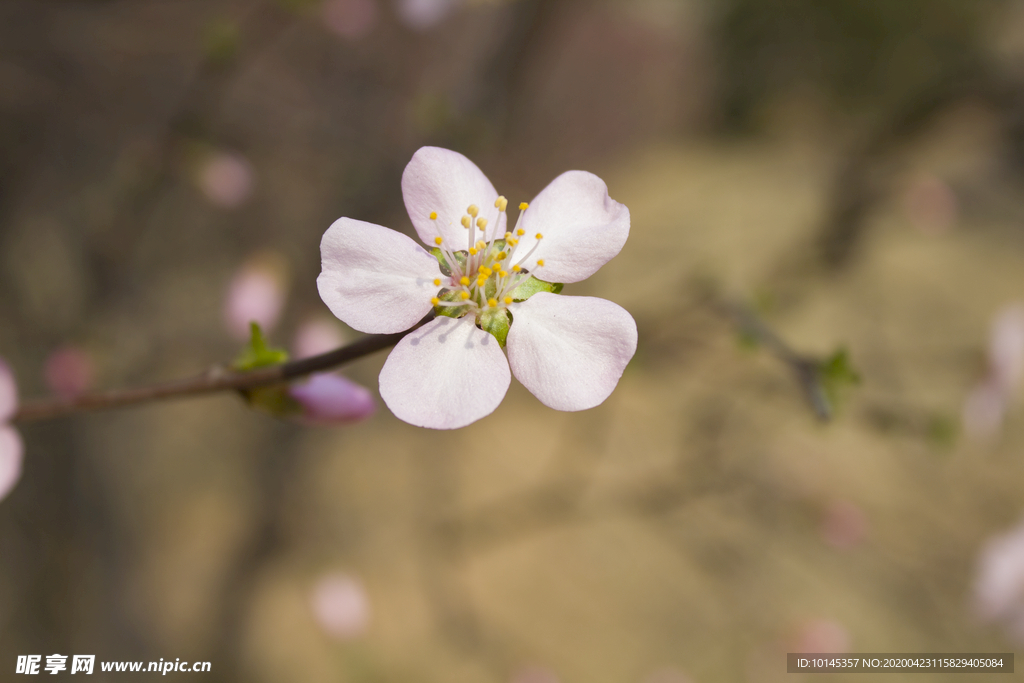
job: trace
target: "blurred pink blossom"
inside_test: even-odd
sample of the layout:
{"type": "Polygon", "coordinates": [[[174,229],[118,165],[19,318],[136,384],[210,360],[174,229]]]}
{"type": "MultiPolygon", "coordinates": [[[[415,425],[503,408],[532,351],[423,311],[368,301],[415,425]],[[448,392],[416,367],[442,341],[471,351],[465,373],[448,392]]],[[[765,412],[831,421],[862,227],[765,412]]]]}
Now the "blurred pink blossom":
{"type": "Polygon", "coordinates": [[[69,345],[61,348],[50,354],[45,363],[44,370],[45,381],[50,390],[63,399],[71,399],[84,393],[92,386],[94,375],[93,363],[91,357],[83,349],[69,345]]]}
{"type": "Polygon", "coordinates": [[[311,605],[315,619],[322,629],[330,636],[338,640],[351,640],[363,634],[368,627],[370,616],[370,603],[362,583],[357,578],[341,573],[333,573],[321,577],[314,586],[311,595],[311,605]]]}
{"type": "Polygon", "coordinates": [[[218,152],[209,156],[202,164],[198,172],[198,185],[209,201],[215,205],[224,208],[235,208],[244,203],[251,195],[254,184],[254,174],[250,163],[240,154],[228,152],[218,152]]]}
{"type": "Polygon", "coordinates": [[[862,542],[867,535],[868,527],[867,517],[859,506],[847,501],[832,501],[826,508],[821,530],[822,535],[826,543],[838,549],[849,550],[862,542]]]}
{"type": "Polygon", "coordinates": [[[238,270],[229,283],[225,301],[224,316],[228,331],[239,340],[249,339],[250,323],[256,321],[267,334],[276,326],[283,308],[287,292],[287,269],[285,259],[275,252],[263,252],[253,256],[238,270]]]}
{"type": "Polygon", "coordinates": [[[844,653],[849,651],[850,645],[850,637],[848,632],[842,624],[832,619],[817,618],[806,621],[799,628],[794,641],[792,652],[809,653],[844,653]]]}
{"type": "Polygon", "coordinates": [[[370,33],[378,21],[378,10],[375,0],[326,0],[322,6],[322,15],[324,23],[332,32],[346,39],[358,39],[370,33]]]}
{"type": "Polygon", "coordinates": [[[322,373],[313,375],[303,382],[296,382],[289,387],[289,393],[303,408],[304,412],[299,421],[309,424],[341,424],[359,421],[369,417],[376,411],[376,405],[372,394],[368,389],[338,374],[322,373]]]}
{"type": "Polygon", "coordinates": [[[511,679],[511,683],[559,683],[559,679],[555,673],[546,668],[535,666],[527,666],[515,672],[511,679]]]}
{"type": "Polygon", "coordinates": [[[295,335],[292,346],[294,358],[306,358],[319,355],[338,348],[347,342],[346,336],[334,317],[318,316],[307,320],[300,325],[295,335]]]}
{"type": "Polygon", "coordinates": [[[975,612],[980,619],[986,622],[1001,622],[1011,638],[1020,644],[1024,644],[1024,521],[1004,534],[997,535],[985,543],[979,555],[974,583],[973,598],[975,612]]]}
{"type": "Polygon", "coordinates": [[[396,9],[399,19],[409,28],[419,31],[425,31],[435,26],[450,14],[462,2],[458,0],[398,0],[396,9]]]}
{"type": "Polygon", "coordinates": [[[11,491],[17,483],[21,476],[23,452],[23,443],[17,430],[9,424],[9,420],[17,410],[18,404],[17,388],[14,376],[8,365],[0,358],[0,500],[4,499],[11,491]]]}
{"type": "Polygon", "coordinates": [[[962,419],[965,431],[970,436],[981,440],[993,438],[999,433],[1010,405],[1018,394],[1024,372],[1024,305],[1017,303],[1003,307],[996,315],[992,323],[989,342],[986,375],[969,393],[965,400],[962,412],[962,419]]]}
{"type": "Polygon", "coordinates": [[[925,174],[915,178],[905,192],[903,198],[904,209],[911,223],[920,231],[927,234],[938,234],[949,230],[958,220],[958,202],[955,194],[946,182],[933,174],[925,174]]]}

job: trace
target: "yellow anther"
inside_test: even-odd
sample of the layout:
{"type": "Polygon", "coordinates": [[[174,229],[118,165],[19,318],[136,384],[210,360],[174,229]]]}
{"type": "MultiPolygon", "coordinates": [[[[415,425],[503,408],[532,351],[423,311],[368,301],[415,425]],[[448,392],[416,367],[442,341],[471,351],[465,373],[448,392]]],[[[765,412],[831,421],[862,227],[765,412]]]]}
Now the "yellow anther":
{"type": "Polygon", "coordinates": [[[491,299],[488,299],[488,306],[492,307],[496,307],[498,304],[497,300],[493,298],[489,298],[491,299]]]}
{"type": "Polygon", "coordinates": [[[471,223],[470,220],[471,220],[469,216],[463,216],[461,220],[461,225],[462,223],[463,227],[467,229],[470,228],[471,223]]]}
{"type": "Polygon", "coordinates": [[[503,300],[506,305],[513,303],[513,298],[510,296],[505,296],[503,300]]]}
{"type": "Polygon", "coordinates": [[[485,266],[481,265],[478,269],[478,272],[482,275],[486,275],[488,276],[493,273],[493,271],[485,266]]]}
{"type": "Polygon", "coordinates": [[[521,266],[517,265],[514,265],[512,268],[513,271],[517,273],[521,271],[521,266]]]}
{"type": "Polygon", "coordinates": [[[529,204],[525,202],[521,202],[518,208],[522,211],[526,210],[528,208],[529,204]]]}
{"type": "Polygon", "coordinates": [[[503,278],[507,277],[508,274],[507,271],[501,270],[499,272],[499,277],[503,278]]]}
{"type": "Polygon", "coordinates": [[[435,240],[435,244],[440,245],[443,243],[443,238],[439,236],[437,237],[435,237],[434,242],[435,240]]]}
{"type": "Polygon", "coordinates": [[[541,233],[537,233],[536,235],[536,239],[539,240],[543,239],[543,235],[541,233]]]}
{"type": "Polygon", "coordinates": [[[442,280],[435,278],[433,282],[434,286],[440,286],[442,280]]]}
{"type": "Polygon", "coordinates": [[[439,305],[440,301],[441,300],[437,297],[432,297],[431,302],[433,306],[435,306],[439,305]]]}
{"type": "Polygon", "coordinates": [[[488,223],[487,219],[481,217],[477,219],[476,223],[478,228],[482,230],[486,229],[488,223]]]}
{"type": "Polygon", "coordinates": [[[467,213],[474,218],[478,216],[479,210],[476,205],[470,205],[467,209],[467,213]]]}
{"type": "Polygon", "coordinates": [[[437,218],[437,214],[436,212],[432,212],[429,214],[429,218],[432,220],[436,220],[437,218]]]}
{"type": "Polygon", "coordinates": [[[461,277],[459,283],[463,286],[468,286],[470,283],[469,277],[464,276],[462,277],[461,277]]]}
{"type": "Polygon", "coordinates": [[[514,238],[510,238],[507,243],[514,247],[518,244],[518,240],[514,238]]]}
{"type": "Polygon", "coordinates": [[[517,237],[518,236],[522,237],[521,236],[525,235],[525,232],[522,228],[516,230],[517,237]]]}
{"type": "Polygon", "coordinates": [[[480,276],[482,277],[478,277],[477,281],[477,285],[478,287],[482,287],[485,285],[487,277],[480,276]]]}
{"type": "Polygon", "coordinates": [[[511,236],[512,238],[512,233],[510,232],[506,232],[504,236],[504,237],[507,241],[511,236]]]}
{"type": "Polygon", "coordinates": [[[462,300],[466,300],[470,298],[470,294],[466,291],[462,291],[461,293],[460,291],[460,297],[462,300]]]}
{"type": "Polygon", "coordinates": [[[503,250],[496,255],[495,256],[495,261],[499,261],[504,260],[507,256],[507,255],[503,250]]]}
{"type": "Polygon", "coordinates": [[[500,212],[504,212],[506,210],[508,201],[504,196],[499,196],[496,200],[494,206],[498,208],[500,212]]]}
{"type": "Polygon", "coordinates": [[[537,261],[537,265],[543,267],[544,265],[544,260],[542,259],[538,259],[537,261]]]}
{"type": "Polygon", "coordinates": [[[474,247],[469,249],[469,254],[472,255],[476,255],[478,252],[478,250],[474,247]]]}
{"type": "Polygon", "coordinates": [[[478,250],[484,250],[487,245],[485,241],[479,240],[475,245],[478,250]]]}

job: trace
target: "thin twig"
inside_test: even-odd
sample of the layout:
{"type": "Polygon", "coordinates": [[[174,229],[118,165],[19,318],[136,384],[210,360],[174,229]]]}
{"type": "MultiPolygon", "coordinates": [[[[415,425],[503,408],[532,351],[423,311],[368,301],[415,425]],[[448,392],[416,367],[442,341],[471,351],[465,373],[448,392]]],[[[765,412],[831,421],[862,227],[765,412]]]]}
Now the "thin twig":
{"type": "Polygon", "coordinates": [[[51,398],[24,402],[12,419],[13,423],[50,419],[80,412],[111,409],[137,405],[158,400],[191,397],[229,390],[241,391],[288,381],[317,372],[326,371],[393,345],[405,336],[430,321],[434,315],[429,315],[407,331],[390,334],[368,335],[353,343],[327,353],[266,368],[241,372],[218,366],[198,376],[149,386],[112,390],[88,394],[68,399],[51,398]]]}

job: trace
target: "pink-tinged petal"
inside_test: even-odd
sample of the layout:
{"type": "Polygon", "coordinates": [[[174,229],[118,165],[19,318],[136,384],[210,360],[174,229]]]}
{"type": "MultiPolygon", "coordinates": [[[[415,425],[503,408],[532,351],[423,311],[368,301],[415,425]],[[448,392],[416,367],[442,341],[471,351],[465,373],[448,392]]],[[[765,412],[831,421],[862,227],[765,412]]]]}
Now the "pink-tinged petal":
{"type": "Polygon", "coordinates": [[[402,187],[405,204],[411,220],[421,240],[433,248],[439,232],[453,251],[466,250],[469,246],[468,230],[461,225],[461,220],[470,204],[479,207],[479,217],[488,219],[487,236],[505,233],[506,215],[493,206],[499,194],[480,169],[462,154],[437,147],[423,147],[416,152],[403,172],[402,187]],[[432,212],[437,212],[437,220],[429,219],[432,212]]]}
{"type": "Polygon", "coordinates": [[[324,315],[319,315],[302,322],[296,332],[292,344],[292,356],[297,359],[308,358],[332,351],[346,344],[348,339],[335,318],[324,315]]]}
{"type": "Polygon", "coordinates": [[[368,627],[371,613],[369,597],[361,581],[354,577],[340,573],[332,573],[321,578],[313,588],[310,598],[311,606],[317,622],[328,635],[340,641],[350,640],[363,634],[368,627]]]}
{"type": "Polygon", "coordinates": [[[536,234],[543,234],[541,244],[521,265],[543,281],[567,283],[582,281],[594,273],[620,252],[628,237],[630,225],[630,216],[627,207],[609,197],[606,184],[594,174],[581,171],[569,171],[557,177],[531,202],[522,219],[521,225],[526,234],[520,240],[513,261],[518,263],[537,243],[536,234]],[[544,266],[537,267],[538,258],[544,261],[544,266]]]}
{"type": "Polygon", "coordinates": [[[0,500],[4,499],[16,485],[21,475],[22,466],[23,444],[19,433],[12,427],[8,425],[0,425],[0,500]]]}
{"type": "Polygon", "coordinates": [[[366,333],[392,333],[407,330],[432,309],[431,299],[439,289],[433,282],[442,277],[437,260],[427,253],[409,237],[381,226],[342,217],[328,229],[321,242],[322,270],[317,282],[320,295],[334,315],[353,328],[366,333]]]}
{"type": "Polygon", "coordinates": [[[507,340],[508,359],[513,373],[520,382],[544,404],[557,410],[576,411],[591,408],[603,402],[613,391],[626,365],[635,353],[637,342],[637,329],[634,320],[626,310],[616,304],[599,298],[563,296],[542,292],[521,303],[510,306],[513,318],[507,340]]]}
{"type": "Polygon", "coordinates": [[[5,422],[16,412],[18,405],[18,398],[17,387],[14,375],[9,366],[0,358],[0,422],[5,422]]]}
{"type": "Polygon", "coordinates": [[[289,393],[303,408],[302,421],[312,424],[340,424],[358,421],[369,417],[375,412],[376,406],[371,392],[366,388],[340,375],[325,373],[311,376],[307,381],[293,384],[289,389],[289,393]]]}
{"type": "Polygon", "coordinates": [[[275,328],[284,307],[288,286],[288,268],[286,260],[275,252],[261,252],[251,257],[236,271],[228,285],[224,303],[224,322],[231,335],[240,340],[248,340],[250,335],[250,324],[256,321],[267,334],[275,328]]]}
{"type": "Polygon", "coordinates": [[[472,315],[457,320],[446,317],[440,317],[402,339],[389,356],[380,374],[380,395],[396,417],[413,425],[436,429],[453,429],[465,426],[486,416],[495,410],[506,393],[511,381],[509,366],[495,338],[476,327],[472,315]]]}

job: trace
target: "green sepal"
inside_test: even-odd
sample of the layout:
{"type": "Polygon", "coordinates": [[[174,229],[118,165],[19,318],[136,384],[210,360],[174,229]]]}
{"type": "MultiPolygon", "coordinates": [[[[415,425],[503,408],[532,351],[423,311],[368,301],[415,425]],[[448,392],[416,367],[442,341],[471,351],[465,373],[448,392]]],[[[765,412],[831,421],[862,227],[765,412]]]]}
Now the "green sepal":
{"type": "Polygon", "coordinates": [[[237,371],[248,371],[285,363],[288,359],[288,353],[284,350],[269,347],[260,327],[256,322],[252,322],[250,340],[232,364],[232,368],[237,371]]]}
{"type": "Polygon", "coordinates": [[[502,309],[497,309],[493,310],[485,310],[481,315],[479,321],[480,328],[494,336],[497,340],[501,348],[505,348],[507,337],[511,322],[510,316],[506,310],[502,309]]]}
{"type": "Polygon", "coordinates": [[[849,387],[859,385],[861,381],[860,375],[853,365],[846,348],[839,348],[832,355],[817,364],[817,380],[828,404],[834,409],[839,402],[844,391],[849,387]]]}
{"type": "Polygon", "coordinates": [[[555,294],[560,293],[564,287],[564,283],[551,283],[540,280],[534,276],[530,276],[516,287],[511,294],[514,301],[523,301],[540,292],[549,292],[555,294]]]}
{"type": "MultiPolygon", "coordinates": [[[[451,276],[452,272],[451,268],[446,259],[445,255],[439,247],[434,247],[430,252],[438,261],[441,272],[446,276],[451,276]]],[[[466,262],[467,252],[463,251],[456,251],[454,256],[461,270],[464,271],[466,262]]]]}
{"type": "MultiPolygon", "coordinates": [[[[439,304],[433,308],[436,315],[444,316],[454,318],[459,318],[466,314],[467,306],[446,306],[439,304]]],[[[450,302],[460,300],[458,290],[446,289],[439,293],[438,298],[442,301],[446,301],[450,302]]]]}
{"type": "Polygon", "coordinates": [[[244,390],[240,392],[250,407],[260,410],[280,418],[292,417],[303,413],[303,406],[288,393],[288,383],[283,383],[244,390]]]}

